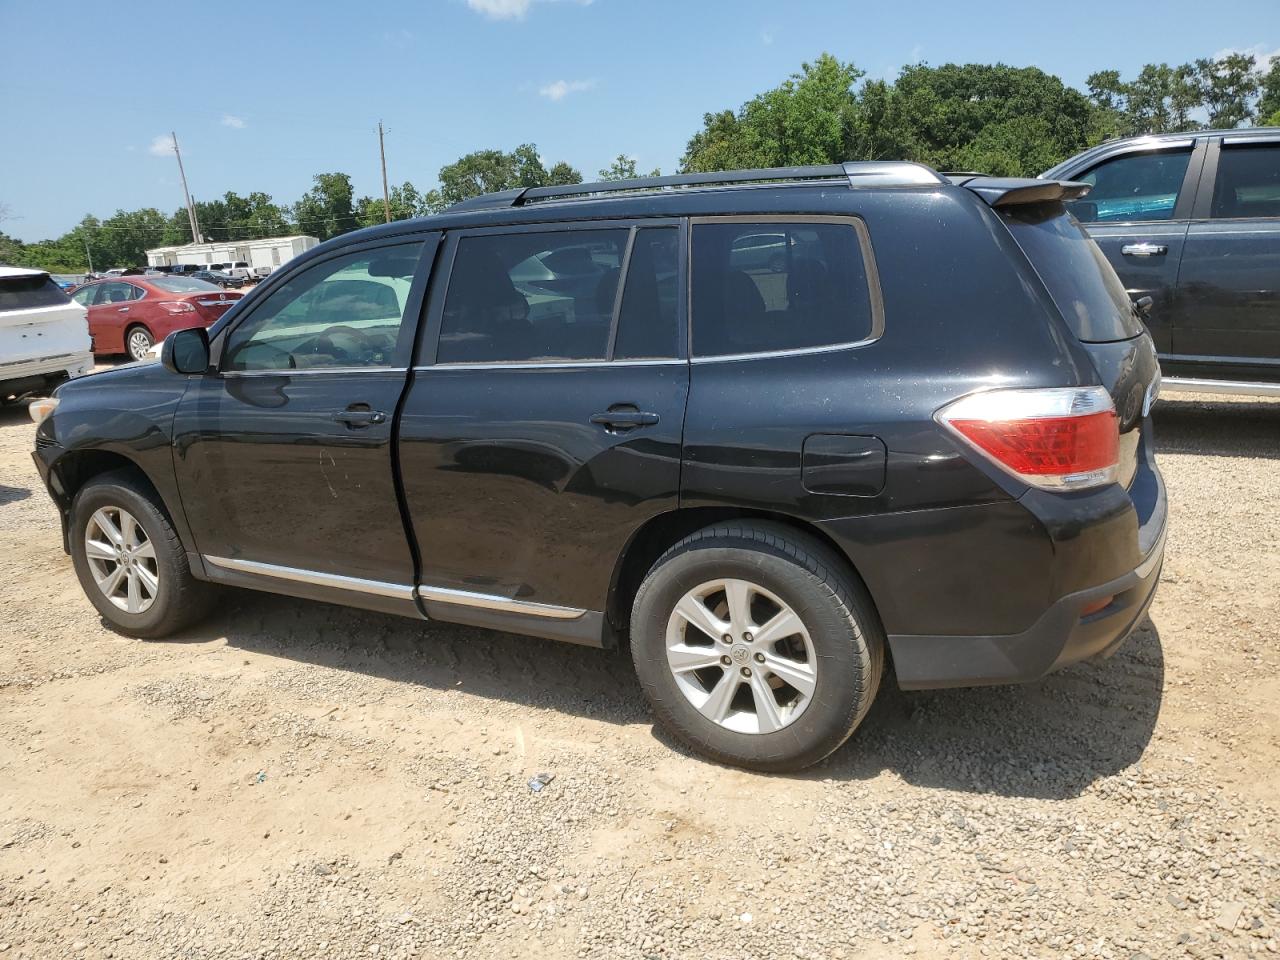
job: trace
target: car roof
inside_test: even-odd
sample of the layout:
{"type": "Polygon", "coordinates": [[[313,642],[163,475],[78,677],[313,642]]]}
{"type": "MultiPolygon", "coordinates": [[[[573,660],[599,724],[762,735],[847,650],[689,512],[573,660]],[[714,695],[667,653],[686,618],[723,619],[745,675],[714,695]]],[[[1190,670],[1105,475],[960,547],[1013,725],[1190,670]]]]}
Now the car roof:
{"type": "Polygon", "coordinates": [[[47,271],[31,268],[0,266],[0,279],[22,277],[49,276],[47,271]]]}

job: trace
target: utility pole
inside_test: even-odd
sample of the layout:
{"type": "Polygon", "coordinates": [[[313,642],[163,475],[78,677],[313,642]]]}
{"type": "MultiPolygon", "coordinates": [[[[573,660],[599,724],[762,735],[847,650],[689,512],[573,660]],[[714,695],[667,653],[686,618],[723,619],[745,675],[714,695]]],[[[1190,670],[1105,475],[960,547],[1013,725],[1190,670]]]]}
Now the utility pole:
{"type": "Polygon", "coordinates": [[[86,256],[88,263],[88,273],[93,274],[94,273],[91,255],[87,237],[82,237],[85,246],[86,256]]]}
{"type": "Polygon", "coordinates": [[[171,132],[172,144],[178,164],[183,187],[192,235],[192,244],[201,242],[196,213],[189,192],[176,136],[176,132],[171,132]]]}
{"type": "Polygon", "coordinates": [[[384,141],[384,133],[382,121],[380,120],[378,126],[380,150],[381,161],[382,177],[384,192],[384,205],[385,219],[388,224],[392,221],[389,203],[389,198],[384,141]]]}

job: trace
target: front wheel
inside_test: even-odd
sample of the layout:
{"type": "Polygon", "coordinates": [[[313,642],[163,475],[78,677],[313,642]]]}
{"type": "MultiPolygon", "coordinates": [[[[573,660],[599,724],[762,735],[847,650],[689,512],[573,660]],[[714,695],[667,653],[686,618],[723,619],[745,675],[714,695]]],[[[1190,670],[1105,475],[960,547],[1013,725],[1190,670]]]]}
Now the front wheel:
{"type": "Polygon", "coordinates": [[[786,526],[764,522],[740,522],[707,528],[682,540],[657,561],[637,592],[630,625],[633,656],[640,681],[661,725],[698,752],[714,760],[763,771],[792,771],[814,764],[839,747],[863,720],[877,691],[883,668],[884,634],[868,593],[839,557],[824,544],[786,526]]]}
{"type": "Polygon", "coordinates": [[[144,327],[134,326],[126,334],[125,341],[126,351],[132,360],[137,361],[145,359],[154,345],[154,339],[144,327]]]}
{"type": "Polygon", "coordinates": [[[112,628],[132,636],[147,638],[164,637],[203,617],[211,607],[214,588],[192,577],[182,544],[153,492],[127,472],[105,474],[89,482],[76,496],[71,509],[69,537],[74,568],[88,599],[112,628]]]}

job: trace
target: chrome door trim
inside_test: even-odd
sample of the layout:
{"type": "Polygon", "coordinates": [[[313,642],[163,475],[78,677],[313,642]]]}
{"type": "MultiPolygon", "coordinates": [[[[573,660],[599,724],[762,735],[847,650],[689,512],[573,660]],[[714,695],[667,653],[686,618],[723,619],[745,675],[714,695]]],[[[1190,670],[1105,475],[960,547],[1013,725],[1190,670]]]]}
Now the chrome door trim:
{"type": "Polygon", "coordinates": [[[409,368],[401,366],[318,366],[301,368],[281,368],[238,370],[220,370],[219,375],[223,377],[279,377],[304,375],[339,374],[406,374],[409,368]]]}
{"type": "Polygon", "coordinates": [[[213,565],[234,571],[319,586],[411,601],[413,600],[413,589],[411,585],[364,579],[247,560],[202,555],[203,560],[213,565]]]}
{"type": "Polygon", "coordinates": [[[422,585],[418,587],[417,593],[423,600],[458,605],[476,607],[504,612],[561,620],[577,619],[585,615],[587,611],[582,609],[511,599],[489,594],[422,585]]]}

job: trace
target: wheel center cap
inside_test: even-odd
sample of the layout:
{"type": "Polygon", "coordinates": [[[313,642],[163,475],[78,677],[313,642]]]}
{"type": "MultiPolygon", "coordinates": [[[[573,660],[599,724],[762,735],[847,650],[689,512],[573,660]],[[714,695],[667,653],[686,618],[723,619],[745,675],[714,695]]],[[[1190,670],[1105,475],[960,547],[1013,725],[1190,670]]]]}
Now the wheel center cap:
{"type": "Polygon", "coordinates": [[[742,644],[735,644],[730,651],[730,655],[734,662],[740,665],[746,664],[750,658],[750,651],[748,647],[742,644]]]}

